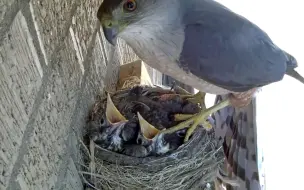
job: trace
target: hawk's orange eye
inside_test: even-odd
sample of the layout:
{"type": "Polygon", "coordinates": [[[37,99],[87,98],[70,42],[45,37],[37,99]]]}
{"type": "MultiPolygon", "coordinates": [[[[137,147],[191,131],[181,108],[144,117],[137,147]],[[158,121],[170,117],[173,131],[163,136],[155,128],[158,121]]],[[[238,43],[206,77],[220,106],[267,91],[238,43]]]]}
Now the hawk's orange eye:
{"type": "Polygon", "coordinates": [[[136,0],[127,0],[124,4],[124,9],[129,12],[131,12],[135,10],[137,6],[136,4],[136,0]]]}

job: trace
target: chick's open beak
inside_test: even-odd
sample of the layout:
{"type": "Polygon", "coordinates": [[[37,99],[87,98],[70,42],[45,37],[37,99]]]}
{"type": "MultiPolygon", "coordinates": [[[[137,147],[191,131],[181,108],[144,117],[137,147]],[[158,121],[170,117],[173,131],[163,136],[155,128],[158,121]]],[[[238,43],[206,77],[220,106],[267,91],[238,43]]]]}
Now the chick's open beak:
{"type": "Polygon", "coordinates": [[[147,122],[141,115],[138,111],[137,113],[138,117],[140,126],[140,130],[145,138],[149,140],[152,140],[160,131],[152,125],[147,122]]]}
{"type": "Polygon", "coordinates": [[[107,97],[106,114],[106,118],[110,125],[111,124],[119,123],[123,122],[121,123],[126,123],[128,121],[119,111],[114,104],[110,96],[110,94],[108,94],[107,97]]]}

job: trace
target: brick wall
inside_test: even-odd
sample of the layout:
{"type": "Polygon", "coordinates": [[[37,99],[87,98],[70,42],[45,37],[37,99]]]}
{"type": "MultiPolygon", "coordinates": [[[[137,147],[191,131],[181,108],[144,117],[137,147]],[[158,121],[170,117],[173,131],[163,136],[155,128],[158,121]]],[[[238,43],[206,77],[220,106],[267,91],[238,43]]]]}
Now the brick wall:
{"type": "Polygon", "coordinates": [[[5,189],[15,190],[22,189],[36,190],[49,189],[83,189],[81,182],[76,169],[79,158],[78,149],[78,141],[88,110],[94,101],[95,96],[102,91],[105,85],[108,91],[113,91],[115,87],[119,65],[137,59],[129,48],[121,42],[115,50],[105,40],[95,15],[101,0],[29,0],[0,0],[0,7],[0,190],[5,189]],[[111,60],[113,54],[115,59],[111,60]]]}

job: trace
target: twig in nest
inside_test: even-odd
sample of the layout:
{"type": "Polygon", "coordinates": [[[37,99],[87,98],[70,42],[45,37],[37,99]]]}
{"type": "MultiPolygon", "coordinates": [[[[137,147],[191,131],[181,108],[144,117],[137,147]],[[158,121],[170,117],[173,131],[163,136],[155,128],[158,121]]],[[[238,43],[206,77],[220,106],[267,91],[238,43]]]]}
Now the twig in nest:
{"type": "MultiPolygon", "coordinates": [[[[80,172],[78,173],[82,175],[81,176],[85,183],[87,185],[91,188],[96,190],[100,190],[102,189],[97,188],[89,182],[87,181],[82,172],[80,172]]],[[[91,174],[90,173],[90,175],[91,175],[91,174]]]]}
{"type": "Polygon", "coordinates": [[[95,144],[92,139],[91,141],[90,139],[90,162],[89,167],[90,165],[90,171],[92,175],[91,174],[91,180],[95,185],[96,181],[95,175],[93,175],[96,171],[95,162],[95,157],[94,153],[95,149],[95,144]]]}

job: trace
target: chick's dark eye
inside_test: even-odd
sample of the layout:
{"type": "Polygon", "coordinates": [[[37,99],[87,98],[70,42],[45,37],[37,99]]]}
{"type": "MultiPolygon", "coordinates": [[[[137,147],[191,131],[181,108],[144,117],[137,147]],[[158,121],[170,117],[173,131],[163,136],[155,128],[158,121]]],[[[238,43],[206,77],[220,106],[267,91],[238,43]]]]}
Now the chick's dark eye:
{"type": "Polygon", "coordinates": [[[127,0],[124,4],[124,9],[127,11],[131,12],[135,10],[137,6],[137,5],[135,0],[127,0]]]}
{"type": "Polygon", "coordinates": [[[106,126],[106,122],[104,118],[101,118],[100,120],[100,124],[103,128],[104,127],[106,126]]]}

